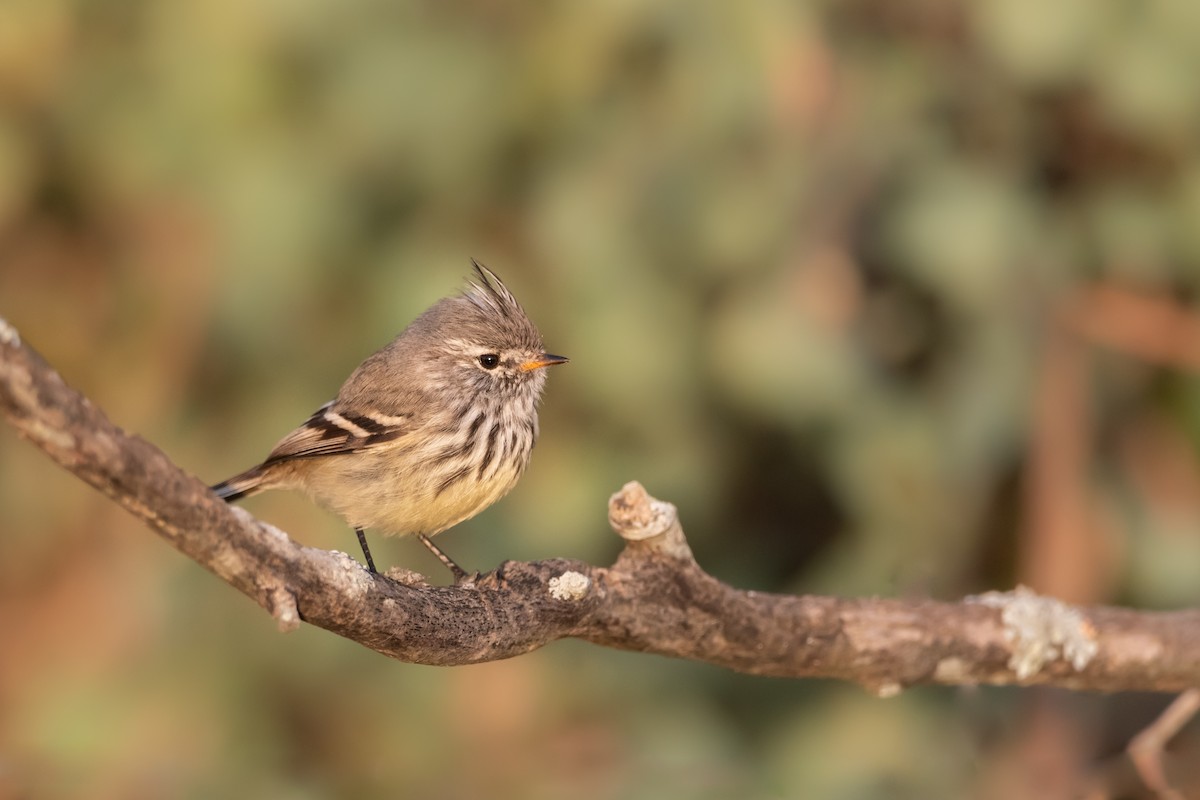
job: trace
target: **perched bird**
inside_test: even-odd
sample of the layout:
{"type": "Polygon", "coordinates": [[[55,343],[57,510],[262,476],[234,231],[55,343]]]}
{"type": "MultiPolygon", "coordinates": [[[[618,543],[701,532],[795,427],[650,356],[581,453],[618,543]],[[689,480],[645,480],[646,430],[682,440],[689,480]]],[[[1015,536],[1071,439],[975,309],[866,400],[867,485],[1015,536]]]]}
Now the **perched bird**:
{"type": "Polygon", "coordinates": [[[228,502],[268,489],[296,489],[343,517],[356,531],[370,572],[377,572],[363,532],[368,527],[392,535],[414,534],[460,579],[466,574],[428,538],[478,513],[512,490],[527,465],[538,434],[537,408],[546,378],[544,367],[564,363],[569,359],[545,352],[540,334],[510,291],[492,271],[472,259],[477,278],[461,296],[441,299],[418,317],[390,343],[366,359],[351,375],[334,398],[278,443],[263,462],[211,488],[228,502]]]}

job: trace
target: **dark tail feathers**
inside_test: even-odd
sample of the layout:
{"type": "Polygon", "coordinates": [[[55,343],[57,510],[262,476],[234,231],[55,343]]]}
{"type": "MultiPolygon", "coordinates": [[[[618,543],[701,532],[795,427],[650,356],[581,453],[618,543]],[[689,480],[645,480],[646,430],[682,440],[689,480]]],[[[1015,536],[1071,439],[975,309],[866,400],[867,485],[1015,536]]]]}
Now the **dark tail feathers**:
{"type": "Polygon", "coordinates": [[[211,487],[212,491],[227,502],[231,503],[255,493],[260,489],[264,471],[259,467],[254,467],[211,487]]]}

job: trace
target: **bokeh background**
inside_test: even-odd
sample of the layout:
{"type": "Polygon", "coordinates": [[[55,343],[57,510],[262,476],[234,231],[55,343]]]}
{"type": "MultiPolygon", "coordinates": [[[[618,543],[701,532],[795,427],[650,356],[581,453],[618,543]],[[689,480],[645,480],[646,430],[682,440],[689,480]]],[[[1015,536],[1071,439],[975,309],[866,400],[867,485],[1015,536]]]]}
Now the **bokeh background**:
{"type": "MultiPolygon", "coordinates": [[[[605,523],[606,497],[631,478],[678,505],[700,563],[722,580],[754,590],[947,598],[1023,583],[1074,601],[1172,609],[1200,601],[1200,316],[1200,6],[1190,0],[1058,0],[558,3],[215,0],[5,0],[0,3],[0,314],[114,419],[210,482],[248,466],[334,392],[351,368],[433,301],[460,288],[473,255],[501,274],[569,364],[550,375],[538,450],[522,484],[507,499],[439,540],[464,565],[487,570],[502,560],[568,556],[607,564],[620,545],[605,523]]],[[[509,662],[448,670],[401,665],[316,629],[281,636],[266,615],[12,434],[0,429],[0,795],[13,797],[984,798],[1140,795],[1120,750],[1169,698],[921,688],[886,701],[836,682],[768,680],[565,641],[509,662]]],[[[297,496],[252,499],[250,509],[308,544],[356,552],[352,533],[297,496]]],[[[376,560],[442,575],[418,544],[374,537],[376,560]]],[[[1175,744],[1172,770],[1200,761],[1196,724],[1175,744]]]]}

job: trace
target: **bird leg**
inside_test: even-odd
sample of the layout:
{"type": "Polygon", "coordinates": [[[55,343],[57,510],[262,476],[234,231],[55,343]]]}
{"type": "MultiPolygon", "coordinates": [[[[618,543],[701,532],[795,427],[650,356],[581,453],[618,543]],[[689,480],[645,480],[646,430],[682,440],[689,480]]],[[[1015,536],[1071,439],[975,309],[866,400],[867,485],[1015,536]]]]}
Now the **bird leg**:
{"type": "Polygon", "coordinates": [[[357,537],[363,551],[369,571],[372,575],[378,574],[371,554],[367,543],[364,531],[361,527],[356,527],[355,530],[357,537]]]}
{"type": "Polygon", "coordinates": [[[418,538],[425,547],[444,565],[450,570],[454,577],[456,585],[467,582],[471,576],[451,559],[424,534],[418,534],[418,538]]]}

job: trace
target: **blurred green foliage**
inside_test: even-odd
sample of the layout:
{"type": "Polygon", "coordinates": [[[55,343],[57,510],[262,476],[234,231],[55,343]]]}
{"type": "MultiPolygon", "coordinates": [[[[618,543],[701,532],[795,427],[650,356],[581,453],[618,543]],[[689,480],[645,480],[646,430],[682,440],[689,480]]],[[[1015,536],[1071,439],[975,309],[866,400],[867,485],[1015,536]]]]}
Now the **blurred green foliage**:
{"type": "MultiPolygon", "coordinates": [[[[534,464],[512,496],[441,541],[465,565],[562,555],[604,562],[619,548],[603,521],[606,496],[633,477],[678,506],[701,564],[723,580],[760,590],[955,596],[1016,581],[1034,386],[1049,314],[1072,289],[1100,281],[1188,301],[1200,287],[1200,6],[1186,0],[1064,0],[574,3],[3,0],[0,4],[0,314],[112,417],[212,482],[249,465],[333,392],[352,367],[435,299],[458,289],[474,255],[501,274],[570,365],[551,375],[534,464]]],[[[266,616],[6,432],[0,440],[0,794],[33,797],[288,797],[1000,797],[1024,767],[1011,751],[1021,729],[1013,694],[917,690],[886,702],[831,683],[767,681],[566,642],[512,662],[446,671],[395,664],[317,630],[279,637],[266,616]]],[[[1200,572],[1199,386],[1194,376],[1111,354],[1092,378],[1094,453],[1086,478],[1120,556],[1104,601],[1156,606],[1197,603],[1200,572]],[[1150,482],[1182,480],[1158,495],[1131,478],[1123,442],[1159,430],[1150,482]]],[[[346,528],[297,497],[264,496],[249,507],[311,545],[356,551],[346,528]]],[[[418,545],[375,539],[376,560],[439,573],[418,545]]]]}

